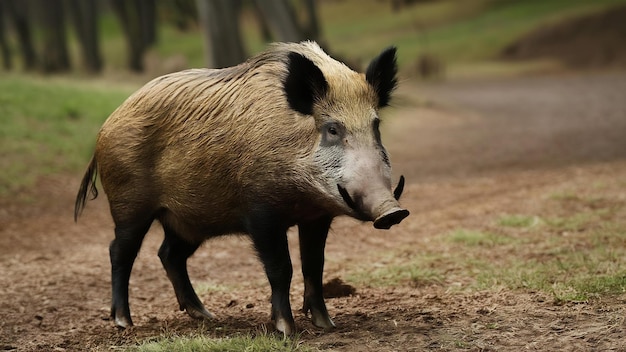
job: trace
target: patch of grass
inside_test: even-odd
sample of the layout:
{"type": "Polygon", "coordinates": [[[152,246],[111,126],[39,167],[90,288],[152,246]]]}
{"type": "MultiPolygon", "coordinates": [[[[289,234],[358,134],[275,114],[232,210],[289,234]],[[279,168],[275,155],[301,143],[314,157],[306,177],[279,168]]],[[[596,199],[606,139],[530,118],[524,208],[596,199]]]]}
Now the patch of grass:
{"type": "Polygon", "coordinates": [[[347,281],[369,285],[373,287],[392,286],[404,282],[416,287],[421,286],[426,286],[440,283],[443,279],[442,273],[435,269],[420,266],[416,263],[412,263],[407,265],[390,266],[367,272],[362,271],[347,277],[347,281]]]}
{"type": "Polygon", "coordinates": [[[577,201],[581,199],[577,194],[572,191],[562,191],[558,192],[554,192],[549,195],[549,198],[553,200],[562,201],[577,201]]]}
{"type": "Polygon", "coordinates": [[[455,348],[464,349],[469,349],[471,346],[467,343],[461,340],[456,340],[453,345],[454,345],[455,348]]]}
{"type": "Polygon", "coordinates": [[[6,194],[19,188],[28,186],[40,176],[61,172],[76,172],[84,168],[93,151],[96,135],[101,125],[108,116],[132,91],[127,88],[112,87],[86,82],[55,80],[45,81],[31,77],[9,75],[0,80],[0,115],[3,119],[0,125],[0,148],[3,154],[0,160],[0,194],[6,194]]]}
{"type": "Polygon", "coordinates": [[[623,294],[626,293],[626,271],[608,275],[595,275],[591,274],[583,275],[564,282],[557,282],[553,283],[549,290],[553,295],[556,303],[576,302],[586,302],[595,297],[603,295],[623,294]]]}
{"type": "Polygon", "coordinates": [[[230,351],[234,352],[245,351],[255,352],[274,351],[280,352],[295,351],[313,351],[312,349],[302,345],[298,342],[298,338],[279,338],[265,333],[257,336],[238,336],[219,338],[212,338],[204,336],[159,338],[155,340],[145,342],[137,346],[131,347],[126,350],[129,352],[210,352],[226,352],[230,351]]]}
{"type": "Polygon", "coordinates": [[[497,323],[489,323],[485,325],[486,328],[491,330],[495,330],[499,329],[499,324],[497,323]]]}
{"type": "Polygon", "coordinates": [[[593,214],[587,213],[578,213],[570,216],[560,217],[552,217],[544,219],[545,223],[552,228],[558,231],[582,231],[588,223],[592,221],[594,217],[593,214]]]}
{"type": "Polygon", "coordinates": [[[443,272],[437,269],[437,266],[433,264],[435,259],[426,255],[421,256],[416,256],[407,260],[403,260],[401,264],[391,263],[380,265],[376,268],[368,267],[356,269],[346,276],[346,281],[359,285],[367,285],[373,287],[380,287],[397,285],[402,284],[408,284],[412,286],[425,286],[442,283],[444,277],[443,272]]]}
{"type": "Polygon", "coordinates": [[[619,294],[626,292],[626,249],[621,247],[614,248],[601,240],[592,240],[596,238],[623,236],[618,233],[607,233],[603,231],[590,232],[587,237],[570,239],[561,237],[551,238],[552,244],[547,248],[534,254],[535,258],[529,259],[514,257],[508,262],[495,265],[484,261],[474,266],[480,266],[480,271],[476,278],[476,288],[481,289],[487,289],[491,287],[504,286],[514,289],[524,289],[537,290],[550,293],[554,296],[556,302],[577,302],[586,301],[598,295],[619,294]]]}
{"type": "Polygon", "coordinates": [[[467,246],[481,246],[492,247],[497,245],[510,243],[513,240],[504,235],[501,235],[489,232],[485,232],[476,230],[458,229],[453,231],[447,235],[449,239],[453,242],[463,244],[467,246]]]}
{"type": "Polygon", "coordinates": [[[537,225],[541,222],[540,218],[536,216],[520,215],[503,215],[498,218],[497,223],[499,226],[515,228],[529,228],[537,225]]]}
{"type": "Polygon", "coordinates": [[[583,278],[574,282],[573,285],[576,290],[584,294],[622,294],[626,293],[626,271],[622,271],[611,275],[600,275],[583,278]]]}

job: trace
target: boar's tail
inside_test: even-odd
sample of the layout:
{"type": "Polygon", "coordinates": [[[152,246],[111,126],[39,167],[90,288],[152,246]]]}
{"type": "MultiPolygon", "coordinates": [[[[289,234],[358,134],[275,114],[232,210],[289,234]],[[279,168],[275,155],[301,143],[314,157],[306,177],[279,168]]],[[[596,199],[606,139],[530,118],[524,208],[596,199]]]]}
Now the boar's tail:
{"type": "Polygon", "coordinates": [[[84,175],[75,201],[74,217],[75,223],[85,206],[87,195],[90,191],[93,200],[98,196],[98,191],[96,187],[97,169],[97,163],[94,155],[90,162],[87,170],[84,175]]]}

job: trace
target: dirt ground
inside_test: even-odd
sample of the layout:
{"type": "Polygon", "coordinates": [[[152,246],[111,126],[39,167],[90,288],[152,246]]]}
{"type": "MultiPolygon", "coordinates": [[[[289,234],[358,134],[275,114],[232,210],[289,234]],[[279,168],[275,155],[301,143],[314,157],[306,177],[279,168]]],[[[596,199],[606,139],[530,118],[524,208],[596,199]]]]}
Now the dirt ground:
{"type": "MultiPolygon", "coordinates": [[[[387,113],[383,134],[392,158],[395,175],[405,174],[408,183],[402,202],[412,214],[401,224],[386,232],[349,219],[337,219],[328,241],[325,279],[343,278],[352,267],[384,267],[383,253],[404,253],[407,261],[438,244],[437,236],[451,229],[469,227],[501,213],[540,213],[538,200],[553,192],[565,189],[584,191],[597,182],[613,185],[612,191],[626,200],[626,72],[593,73],[421,85],[405,82],[394,107],[387,113]]],[[[136,327],[120,332],[108,319],[110,294],[108,244],[112,237],[112,224],[104,196],[90,202],[77,225],[72,220],[74,199],[80,175],[68,175],[45,178],[19,196],[27,202],[0,199],[0,350],[35,351],[109,350],[157,336],[205,334],[216,337],[269,330],[269,285],[247,239],[235,236],[207,242],[190,261],[190,274],[207,308],[218,316],[215,322],[197,322],[177,310],[175,295],[156,255],[163,234],[157,224],[149,233],[135,265],[131,282],[131,309],[136,327]]],[[[297,309],[301,307],[303,287],[297,253],[297,236],[290,234],[295,273],[292,288],[292,305],[303,343],[316,348],[346,351],[472,350],[491,351],[626,351],[626,295],[610,296],[584,303],[556,305],[549,294],[524,290],[455,291],[456,279],[448,278],[437,284],[400,284],[387,287],[355,286],[353,295],[327,299],[328,308],[338,328],[328,333],[317,330],[297,309]]]]}

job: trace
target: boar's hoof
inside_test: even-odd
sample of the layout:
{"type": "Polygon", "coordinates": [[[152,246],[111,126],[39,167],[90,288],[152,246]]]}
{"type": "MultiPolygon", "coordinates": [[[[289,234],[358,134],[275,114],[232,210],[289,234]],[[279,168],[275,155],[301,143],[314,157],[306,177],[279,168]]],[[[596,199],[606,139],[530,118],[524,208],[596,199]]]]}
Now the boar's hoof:
{"type": "Polygon", "coordinates": [[[280,317],[276,319],[275,324],[276,329],[280,332],[282,332],[285,336],[289,336],[294,334],[296,332],[295,327],[295,325],[293,321],[289,322],[286,318],[280,317]]]}
{"type": "Polygon", "coordinates": [[[202,320],[213,320],[214,316],[203,307],[188,307],[185,309],[188,315],[195,319],[202,320]]]}
{"type": "Polygon", "coordinates": [[[122,329],[124,329],[132,327],[133,325],[132,321],[128,318],[122,316],[122,317],[115,316],[114,319],[116,326],[122,329]]]}
{"type": "Polygon", "coordinates": [[[401,222],[405,218],[409,215],[409,211],[405,209],[397,208],[399,207],[394,207],[383,214],[377,218],[374,222],[374,227],[378,229],[388,229],[392,226],[401,222]]]}
{"type": "Polygon", "coordinates": [[[329,330],[334,328],[336,327],[333,321],[332,321],[328,315],[324,315],[321,313],[317,311],[312,311],[312,321],[313,325],[319,328],[321,328],[325,330],[329,330]]]}

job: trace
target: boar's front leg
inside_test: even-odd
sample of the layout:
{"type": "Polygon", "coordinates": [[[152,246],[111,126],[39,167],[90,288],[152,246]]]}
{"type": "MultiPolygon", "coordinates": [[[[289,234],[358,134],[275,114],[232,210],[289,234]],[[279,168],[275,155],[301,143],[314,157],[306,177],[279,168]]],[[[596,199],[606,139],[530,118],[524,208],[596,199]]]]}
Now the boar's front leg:
{"type": "Polygon", "coordinates": [[[290,285],[293,271],[288,249],[287,232],[288,227],[280,222],[273,219],[271,215],[263,214],[257,214],[248,219],[248,231],[253,241],[255,247],[262,262],[271,287],[271,296],[272,312],[271,317],[277,330],[287,335],[291,335],[295,333],[295,324],[291,310],[289,295],[290,285]]]}
{"type": "Polygon", "coordinates": [[[335,326],[329,315],[324,301],[322,289],[322,282],[324,263],[324,253],[325,245],[332,218],[328,217],[312,222],[298,224],[299,231],[300,251],[305,288],[304,297],[303,311],[306,315],[310,310],[313,324],[318,327],[326,329],[334,328],[335,326]]]}
{"type": "Polygon", "coordinates": [[[213,319],[212,314],[208,312],[198,297],[193,288],[188,275],[187,266],[187,260],[198,248],[200,244],[193,244],[182,240],[168,225],[162,224],[165,232],[165,237],[158,253],[164,268],[174,288],[177,299],[179,303],[180,311],[184,310],[192,317],[198,319],[213,319]]]}

